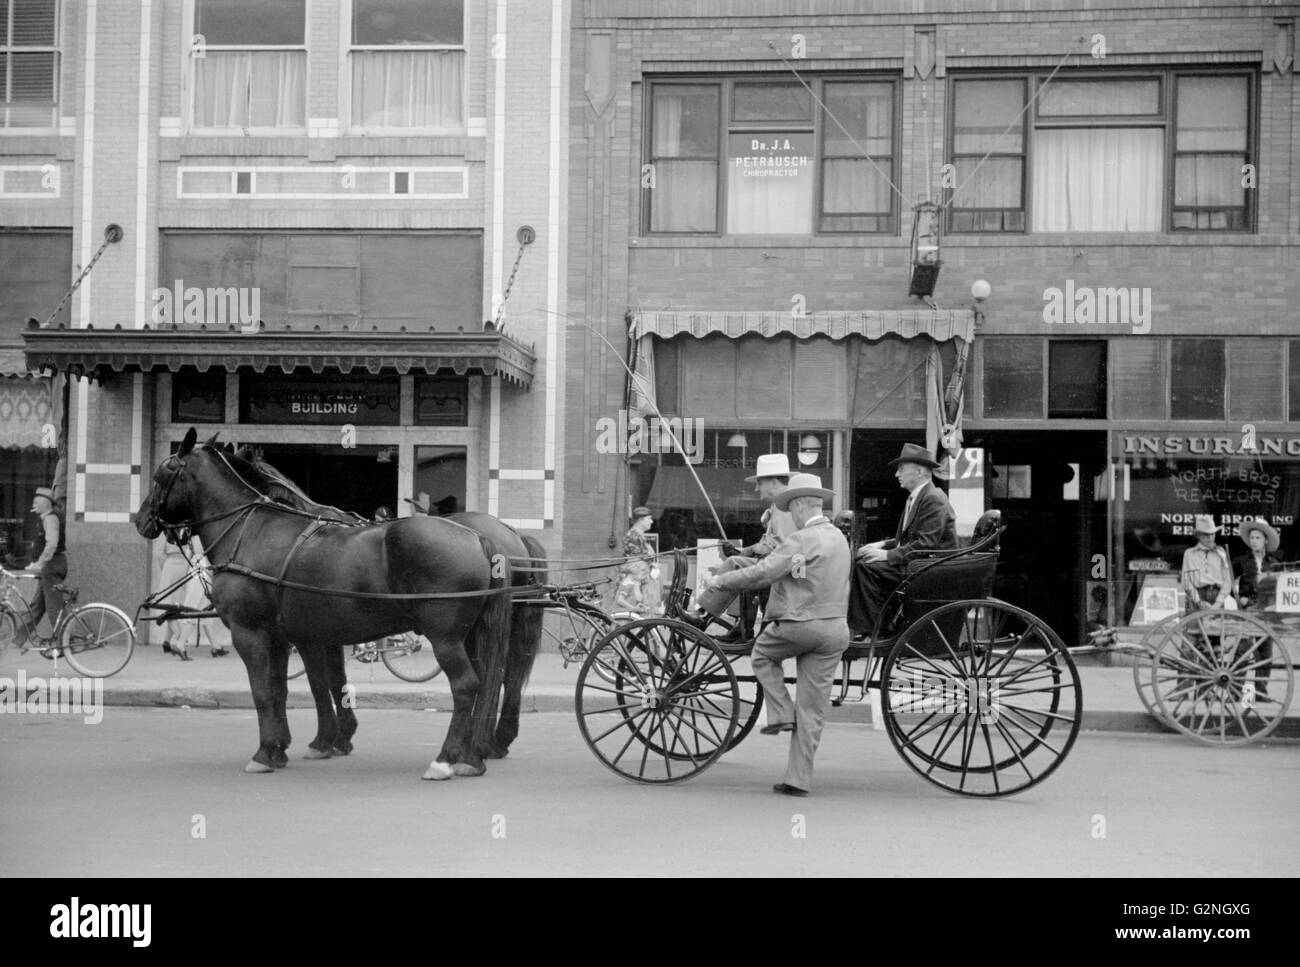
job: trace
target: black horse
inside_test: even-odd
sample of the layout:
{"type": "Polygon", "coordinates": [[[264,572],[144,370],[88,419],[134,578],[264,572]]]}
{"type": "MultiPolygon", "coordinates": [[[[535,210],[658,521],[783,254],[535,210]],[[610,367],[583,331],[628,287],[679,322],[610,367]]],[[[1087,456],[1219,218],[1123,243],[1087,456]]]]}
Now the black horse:
{"type": "MultiPolygon", "coordinates": [[[[149,540],[166,530],[170,541],[183,537],[186,530],[198,535],[213,568],[212,601],[247,668],[259,721],[260,745],[244,771],[265,772],[287,764],[287,668],[290,643],[296,644],[311,677],[320,720],[324,683],[342,679],[341,647],[413,629],[428,638],[450,683],[454,713],[442,749],[424,775],[431,780],[484,773],[483,750],[491,750],[495,699],[503,683],[509,648],[512,573],[508,559],[492,541],[443,518],[408,518],[378,527],[348,526],[351,522],[298,510],[271,499],[266,493],[276,484],[249,461],[214,445],[216,436],[196,448],[196,430],[190,429],[176,454],[161,462],[135,520],[138,532],[149,540]]],[[[348,727],[345,723],[336,735],[318,735],[311,748],[326,752],[348,727]]],[[[352,719],[342,695],[326,696],[352,719]]]]}

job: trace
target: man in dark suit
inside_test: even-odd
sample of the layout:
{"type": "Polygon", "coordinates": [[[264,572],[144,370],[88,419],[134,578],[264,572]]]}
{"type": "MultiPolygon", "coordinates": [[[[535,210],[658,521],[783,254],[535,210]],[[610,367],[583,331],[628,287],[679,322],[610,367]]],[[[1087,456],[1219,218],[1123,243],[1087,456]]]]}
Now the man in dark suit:
{"type": "Polygon", "coordinates": [[[910,493],[894,539],[867,544],[858,550],[852,585],[848,617],[849,627],[856,638],[871,633],[887,599],[904,577],[907,561],[918,551],[956,549],[955,515],[944,493],[932,483],[932,471],[939,466],[923,446],[905,444],[899,457],[890,462],[901,487],[910,493]]]}

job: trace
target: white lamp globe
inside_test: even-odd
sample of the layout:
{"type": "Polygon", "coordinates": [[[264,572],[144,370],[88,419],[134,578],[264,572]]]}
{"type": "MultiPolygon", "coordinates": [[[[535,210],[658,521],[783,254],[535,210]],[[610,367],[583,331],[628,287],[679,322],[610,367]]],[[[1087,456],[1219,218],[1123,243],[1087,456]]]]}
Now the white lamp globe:
{"type": "Polygon", "coordinates": [[[978,301],[984,301],[991,295],[992,287],[986,280],[980,279],[974,282],[971,287],[971,293],[974,299],[978,301]]]}

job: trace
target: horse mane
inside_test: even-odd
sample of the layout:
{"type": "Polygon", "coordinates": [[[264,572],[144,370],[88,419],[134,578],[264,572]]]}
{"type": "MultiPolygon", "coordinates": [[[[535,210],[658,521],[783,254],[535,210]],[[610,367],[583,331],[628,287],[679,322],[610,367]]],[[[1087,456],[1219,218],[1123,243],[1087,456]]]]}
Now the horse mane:
{"type": "Polygon", "coordinates": [[[267,462],[256,458],[251,447],[241,447],[237,452],[222,451],[224,456],[241,476],[258,491],[273,501],[302,512],[327,519],[345,522],[369,523],[359,515],[315,502],[295,483],[283,473],[267,462]]]}

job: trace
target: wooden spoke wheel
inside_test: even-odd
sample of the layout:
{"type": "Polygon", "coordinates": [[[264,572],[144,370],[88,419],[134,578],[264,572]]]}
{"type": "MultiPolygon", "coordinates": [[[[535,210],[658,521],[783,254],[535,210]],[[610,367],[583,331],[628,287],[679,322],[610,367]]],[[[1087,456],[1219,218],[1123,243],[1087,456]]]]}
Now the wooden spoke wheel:
{"type": "Polygon", "coordinates": [[[1267,625],[1251,615],[1230,611],[1197,611],[1182,618],[1159,645],[1154,658],[1153,688],[1162,717],[1179,732],[1210,745],[1239,746],[1258,740],[1273,731],[1282,720],[1294,694],[1294,670],[1284,646],[1267,625]]]}
{"type": "Polygon", "coordinates": [[[709,767],[732,744],[742,709],[748,714],[731,662],[711,638],[687,624],[666,618],[647,618],[614,628],[592,646],[579,672],[574,706],[581,734],[592,751],[605,766],[629,781],[660,784],[682,781],[709,767]]]}
{"type": "Polygon", "coordinates": [[[1065,758],[1077,737],[1083,703],[1077,670],[1061,639],[1043,622],[1028,612],[992,598],[949,602],[922,616],[898,637],[885,660],[881,675],[882,712],[890,740],[910,767],[933,784],[962,795],[992,797],[1023,791],[1048,777],[1065,758]]]}
{"type": "Polygon", "coordinates": [[[1148,714],[1171,730],[1175,728],[1164,716],[1156,700],[1155,693],[1156,654],[1163,642],[1167,639],[1184,615],[1176,614],[1165,617],[1145,632],[1139,645],[1140,652],[1135,658],[1133,668],[1134,684],[1139,698],[1148,714]]]}

